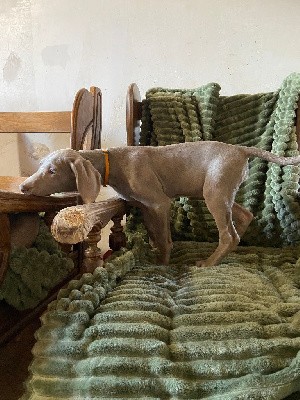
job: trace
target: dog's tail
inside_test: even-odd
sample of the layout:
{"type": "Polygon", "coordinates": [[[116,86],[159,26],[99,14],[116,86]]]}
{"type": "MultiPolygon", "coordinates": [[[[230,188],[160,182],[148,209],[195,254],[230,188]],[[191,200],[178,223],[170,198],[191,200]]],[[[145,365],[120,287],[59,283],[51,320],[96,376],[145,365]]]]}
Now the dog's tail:
{"type": "Polygon", "coordinates": [[[290,157],[278,156],[275,154],[268,151],[264,150],[254,147],[241,146],[245,151],[248,157],[258,157],[266,160],[283,166],[288,165],[295,165],[300,164],[300,155],[290,157]]]}

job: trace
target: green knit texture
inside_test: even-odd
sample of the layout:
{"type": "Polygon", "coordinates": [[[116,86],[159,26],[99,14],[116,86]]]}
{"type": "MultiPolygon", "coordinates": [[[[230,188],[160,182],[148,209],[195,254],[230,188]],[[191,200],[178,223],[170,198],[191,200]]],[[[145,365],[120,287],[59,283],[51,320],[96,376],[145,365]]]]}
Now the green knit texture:
{"type": "Polygon", "coordinates": [[[61,282],[70,272],[74,267],[73,261],[62,252],[52,236],[48,228],[41,219],[39,233],[32,248],[27,248],[23,247],[13,248],[10,255],[9,266],[3,282],[0,288],[0,300],[4,300],[9,304],[19,310],[31,309],[35,307],[48,295],[49,291],[61,282]]]}
{"type": "Polygon", "coordinates": [[[214,245],[207,243],[175,242],[171,258],[172,268],[139,261],[140,246],[119,254],[93,273],[85,274],[78,280],[71,281],[67,287],[61,291],[42,318],[42,326],[36,334],[37,342],[33,349],[34,360],[30,368],[32,375],[27,384],[27,390],[22,400],[61,399],[67,400],[100,399],[174,399],[241,400],[282,399],[300,389],[300,330],[299,315],[300,293],[299,287],[300,277],[299,248],[280,249],[252,247],[240,247],[236,252],[229,255],[219,266],[210,268],[198,268],[194,266],[194,261],[212,252],[214,245]]]}

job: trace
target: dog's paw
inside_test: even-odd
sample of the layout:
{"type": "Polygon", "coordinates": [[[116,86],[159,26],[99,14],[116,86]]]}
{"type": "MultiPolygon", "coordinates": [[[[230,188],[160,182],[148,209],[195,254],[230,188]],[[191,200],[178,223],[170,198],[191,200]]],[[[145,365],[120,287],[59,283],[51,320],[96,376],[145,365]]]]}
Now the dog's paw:
{"type": "Polygon", "coordinates": [[[157,255],[157,264],[162,265],[168,266],[169,264],[170,256],[168,255],[157,255]]]}
{"type": "Polygon", "coordinates": [[[204,267],[208,267],[213,266],[206,260],[199,260],[197,261],[196,262],[196,266],[199,267],[203,268],[204,267]]]}

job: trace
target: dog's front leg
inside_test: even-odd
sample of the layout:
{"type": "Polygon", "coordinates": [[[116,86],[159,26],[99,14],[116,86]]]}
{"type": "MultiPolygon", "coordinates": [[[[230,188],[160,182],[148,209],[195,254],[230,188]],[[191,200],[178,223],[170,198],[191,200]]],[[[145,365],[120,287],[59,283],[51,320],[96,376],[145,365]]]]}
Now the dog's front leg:
{"type": "Polygon", "coordinates": [[[158,249],[159,255],[157,261],[159,264],[168,265],[169,263],[171,250],[172,248],[172,243],[170,231],[170,219],[169,215],[170,211],[170,201],[167,202],[158,206],[154,208],[144,207],[142,209],[144,221],[152,245],[158,249]]]}

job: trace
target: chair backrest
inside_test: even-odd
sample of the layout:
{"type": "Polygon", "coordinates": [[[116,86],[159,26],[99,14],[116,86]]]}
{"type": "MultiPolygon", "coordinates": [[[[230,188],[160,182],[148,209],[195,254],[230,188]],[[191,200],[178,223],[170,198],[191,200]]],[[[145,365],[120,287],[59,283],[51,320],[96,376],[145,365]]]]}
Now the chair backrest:
{"type": "Polygon", "coordinates": [[[71,111],[59,112],[0,112],[0,133],[10,133],[14,132],[19,133],[27,133],[50,132],[48,133],[57,132],[70,132],[71,111]]]}
{"type": "Polygon", "coordinates": [[[19,134],[24,133],[65,133],[69,135],[69,139],[70,147],[76,150],[87,148],[92,149],[101,147],[102,111],[102,101],[101,90],[93,86],[88,90],[83,88],[78,91],[74,99],[72,111],[36,112],[0,112],[0,135],[5,133],[10,134],[15,133],[19,134]]]}
{"type": "Polygon", "coordinates": [[[133,83],[128,86],[126,101],[126,121],[127,141],[127,145],[130,146],[138,145],[140,137],[140,127],[142,116],[142,105],[140,92],[137,85],[133,83]]]}
{"type": "Polygon", "coordinates": [[[0,133],[41,133],[45,132],[50,133],[71,133],[71,147],[75,149],[82,148],[89,128],[92,128],[93,136],[92,148],[96,148],[101,146],[101,132],[102,100],[101,91],[99,88],[92,86],[89,91],[83,88],[78,91],[75,97],[72,111],[36,112],[0,112],[0,133]]]}
{"type": "Polygon", "coordinates": [[[85,148],[92,149],[96,149],[101,147],[102,116],[102,96],[101,91],[99,88],[92,86],[89,91],[86,89],[82,89],[78,91],[74,101],[71,122],[71,148],[77,150],[85,148]]]}

